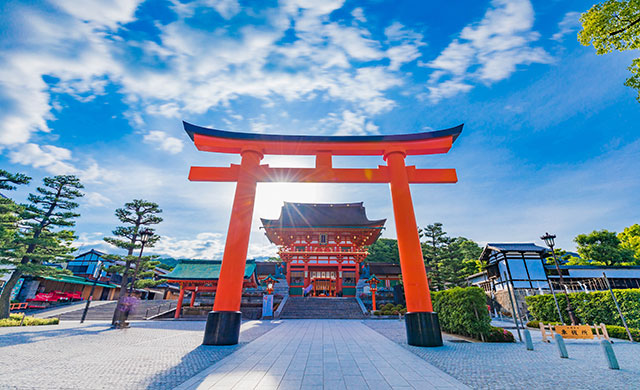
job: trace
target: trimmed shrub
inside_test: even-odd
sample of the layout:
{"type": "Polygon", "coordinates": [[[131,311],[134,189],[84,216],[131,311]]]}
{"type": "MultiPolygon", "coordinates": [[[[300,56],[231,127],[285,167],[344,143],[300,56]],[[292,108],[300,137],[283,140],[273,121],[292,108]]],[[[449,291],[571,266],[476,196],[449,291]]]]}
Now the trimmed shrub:
{"type": "Polygon", "coordinates": [[[490,317],[486,307],[486,295],[484,291],[477,287],[469,287],[465,288],[457,287],[456,288],[432,293],[432,298],[434,310],[438,315],[440,324],[443,330],[447,332],[480,339],[480,335],[487,337],[491,333],[490,317]]]}
{"type": "Polygon", "coordinates": [[[51,325],[56,325],[59,323],[59,319],[57,318],[42,319],[28,316],[24,317],[24,322],[22,319],[24,314],[20,313],[12,313],[9,318],[4,319],[0,319],[0,327],[5,327],[20,326],[21,321],[23,326],[28,326],[51,325]]]}
{"type": "Polygon", "coordinates": [[[487,342],[515,342],[515,338],[511,332],[505,329],[498,327],[491,326],[489,334],[484,336],[487,342]]]}
{"type": "MultiPolygon", "coordinates": [[[[619,326],[623,325],[610,293],[606,290],[589,293],[582,292],[568,294],[575,313],[581,323],[614,325],[619,326]]],[[[613,290],[614,293],[629,326],[635,328],[640,328],[640,289],[628,289],[626,290],[613,290]]],[[[556,307],[552,294],[529,296],[525,298],[529,311],[536,320],[547,322],[559,321],[556,307]]],[[[570,323],[566,308],[566,298],[564,294],[555,294],[563,317],[561,322],[570,323]]]]}

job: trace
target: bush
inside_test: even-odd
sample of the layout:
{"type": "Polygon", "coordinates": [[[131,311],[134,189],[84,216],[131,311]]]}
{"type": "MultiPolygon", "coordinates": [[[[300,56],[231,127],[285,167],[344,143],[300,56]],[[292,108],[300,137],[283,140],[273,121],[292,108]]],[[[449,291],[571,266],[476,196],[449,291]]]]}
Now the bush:
{"type": "MultiPolygon", "coordinates": [[[[569,298],[574,309],[575,314],[581,323],[614,325],[619,326],[623,325],[610,293],[607,290],[589,293],[582,292],[569,294],[569,298]]],[[[626,290],[613,290],[629,327],[640,328],[640,289],[628,289],[626,290]]],[[[525,298],[529,311],[536,320],[547,322],[559,321],[556,306],[552,295],[546,293],[545,295],[529,296],[525,298]]],[[[563,318],[561,322],[570,323],[566,308],[566,298],[564,294],[556,294],[563,318]]]]}
{"type": "Polygon", "coordinates": [[[0,327],[20,326],[21,320],[23,326],[28,326],[51,325],[56,325],[59,323],[59,319],[57,318],[42,319],[28,316],[24,317],[24,321],[22,321],[23,315],[22,313],[12,313],[9,318],[4,319],[0,319],[0,327]]]}
{"type": "Polygon", "coordinates": [[[505,329],[499,327],[495,327],[491,326],[489,334],[484,336],[487,342],[515,342],[515,339],[512,333],[505,329]]]}
{"type": "Polygon", "coordinates": [[[380,311],[375,311],[372,313],[376,316],[381,316],[382,314],[382,312],[380,311]]]}
{"type": "Polygon", "coordinates": [[[440,324],[443,330],[447,332],[480,339],[480,335],[488,337],[491,331],[491,320],[486,307],[486,295],[484,291],[477,287],[469,287],[465,288],[457,287],[448,290],[433,292],[432,296],[434,311],[438,313],[440,324]]]}

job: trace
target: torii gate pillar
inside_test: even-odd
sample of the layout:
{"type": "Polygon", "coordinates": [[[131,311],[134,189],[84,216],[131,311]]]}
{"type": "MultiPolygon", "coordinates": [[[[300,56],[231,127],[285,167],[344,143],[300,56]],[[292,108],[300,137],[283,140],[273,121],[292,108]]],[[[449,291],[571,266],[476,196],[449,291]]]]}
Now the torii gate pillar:
{"type": "Polygon", "coordinates": [[[443,344],[437,315],[433,310],[410,190],[409,183],[456,183],[457,177],[454,169],[420,169],[405,166],[405,156],[446,153],[462,130],[462,125],[449,129],[424,133],[387,136],[328,137],[271,135],[236,133],[204,128],[184,122],[185,129],[199,150],[212,152],[242,154],[241,164],[228,167],[192,167],[188,179],[197,181],[237,182],[236,189],[213,311],[209,313],[203,343],[207,345],[232,345],[238,342],[241,320],[240,309],[244,274],[257,182],[360,183],[389,183],[392,197],[401,266],[408,312],[405,316],[408,344],[418,346],[439,346],[443,344]],[[331,155],[382,155],[388,164],[372,169],[340,169],[332,167],[331,155]],[[273,168],[259,163],[264,154],[293,155],[316,155],[316,168],[273,168]]]}

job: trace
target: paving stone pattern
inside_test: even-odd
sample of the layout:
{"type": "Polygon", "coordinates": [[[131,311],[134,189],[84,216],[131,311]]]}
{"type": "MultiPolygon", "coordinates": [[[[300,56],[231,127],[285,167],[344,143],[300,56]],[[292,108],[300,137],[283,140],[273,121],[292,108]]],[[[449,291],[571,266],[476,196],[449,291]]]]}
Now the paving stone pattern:
{"type": "Polygon", "coordinates": [[[357,321],[339,320],[285,320],[282,325],[182,384],[175,390],[212,389],[332,389],[467,389],[466,386],[357,321]]]}
{"type": "Polygon", "coordinates": [[[201,321],[147,321],[132,323],[132,328],[121,330],[110,329],[109,323],[101,322],[64,322],[56,326],[25,327],[19,328],[0,328],[0,389],[97,389],[143,389],[158,390],[171,389],[260,336],[277,326],[279,322],[250,321],[243,323],[239,345],[226,347],[201,346],[205,323],[201,321]]]}
{"type": "MultiPolygon", "coordinates": [[[[534,344],[534,351],[527,351],[523,343],[453,343],[446,340],[443,347],[433,348],[422,348],[410,346],[406,343],[405,323],[396,321],[376,321],[366,320],[365,324],[423,359],[475,389],[640,389],[640,344],[614,339],[614,348],[621,370],[609,370],[600,344],[597,340],[565,340],[570,359],[560,359],[555,343],[549,344],[542,342],[540,331],[531,331],[534,344]]],[[[516,329],[510,331],[517,337],[516,329]]]]}

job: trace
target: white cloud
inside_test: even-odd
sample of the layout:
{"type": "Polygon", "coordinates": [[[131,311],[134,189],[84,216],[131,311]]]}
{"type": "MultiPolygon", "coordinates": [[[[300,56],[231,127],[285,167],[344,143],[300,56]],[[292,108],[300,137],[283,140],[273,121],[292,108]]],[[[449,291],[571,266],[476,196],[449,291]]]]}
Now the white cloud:
{"type": "Polygon", "coordinates": [[[342,113],[342,118],[335,118],[335,121],[339,123],[336,135],[365,135],[378,134],[378,127],[370,121],[368,121],[365,115],[356,113],[345,109],[342,113]]]}
{"type": "Polygon", "coordinates": [[[224,240],[223,235],[219,233],[204,232],[196,235],[194,239],[179,239],[168,236],[162,236],[160,240],[156,243],[154,247],[147,249],[152,253],[164,255],[176,258],[216,259],[221,259],[224,249],[224,240]]]}
{"type": "Polygon", "coordinates": [[[171,154],[176,154],[181,152],[184,146],[183,141],[177,138],[169,136],[166,132],[160,131],[155,130],[148,133],[143,137],[144,142],[155,145],[158,150],[166,151],[171,154]]]}
{"type": "Polygon", "coordinates": [[[90,206],[95,207],[103,207],[109,205],[113,203],[110,199],[103,195],[99,193],[95,192],[89,192],[87,193],[86,193],[84,198],[84,202],[90,206]]]}
{"type": "Polygon", "coordinates": [[[88,167],[84,169],[76,168],[71,150],[51,145],[39,145],[32,143],[26,143],[9,149],[8,156],[10,161],[14,163],[31,166],[35,168],[41,168],[53,175],[65,175],[70,174],[77,175],[83,183],[100,183],[104,181],[112,182],[118,179],[118,176],[113,172],[108,171],[101,169],[95,161],[89,160],[90,163],[88,167]]]}
{"type": "Polygon", "coordinates": [[[351,13],[354,19],[360,22],[365,23],[367,20],[365,16],[364,15],[363,9],[359,7],[356,7],[351,13]]]}
{"type": "Polygon", "coordinates": [[[580,20],[581,13],[577,12],[568,12],[559,23],[558,26],[559,31],[552,36],[552,40],[560,41],[567,35],[577,30],[581,27],[580,20]]]}
{"type": "Polygon", "coordinates": [[[70,174],[74,174],[78,171],[70,162],[72,155],[70,150],[50,145],[39,146],[33,143],[28,143],[14,149],[9,152],[9,158],[11,162],[45,169],[49,173],[56,175],[70,174]]]}
{"type": "Polygon", "coordinates": [[[53,3],[56,4],[65,11],[82,21],[87,21],[102,26],[110,28],[115,28],[119,24],[130,22],[134,20],[135,11],[142,0],[113,0],[109,1],[99,0],[84,0],[80,1],[70,0],[54,0],[53,3]]]}
{"type": "Polygon", "coordinates": [[[490,84],[509,77],[516,69],[518,65],[537,63],[548,63],[552,61],[551,57],[542,47],[532,47],[531,43],[539,39],[539,34],[532,30],[534,19],[534,10],[529,0],[493,0],[490,7],[480,22],[466,26],[461,32],[438,57],[425,65],[435,69],[429,80],[430,99],[435,102],[471,89],[468,80],[475,80],[490,84]]]}

